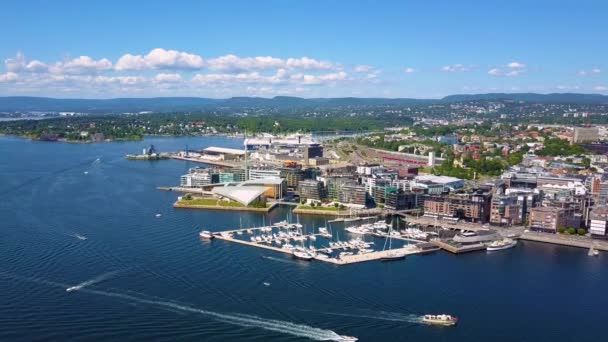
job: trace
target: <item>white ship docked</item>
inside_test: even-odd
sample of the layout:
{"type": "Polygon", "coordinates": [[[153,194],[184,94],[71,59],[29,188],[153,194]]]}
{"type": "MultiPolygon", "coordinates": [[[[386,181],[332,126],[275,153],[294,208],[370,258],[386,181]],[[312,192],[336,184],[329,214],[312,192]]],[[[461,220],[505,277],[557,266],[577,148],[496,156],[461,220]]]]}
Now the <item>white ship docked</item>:
{"type": "Polygon", "coordinates": [[[504,238],[504,239],[491,242],[487,247],[487,251],[495,251],[507,249],[511,248],[516,246],[518,240],[514,240],[509,238],[504,238]]]}

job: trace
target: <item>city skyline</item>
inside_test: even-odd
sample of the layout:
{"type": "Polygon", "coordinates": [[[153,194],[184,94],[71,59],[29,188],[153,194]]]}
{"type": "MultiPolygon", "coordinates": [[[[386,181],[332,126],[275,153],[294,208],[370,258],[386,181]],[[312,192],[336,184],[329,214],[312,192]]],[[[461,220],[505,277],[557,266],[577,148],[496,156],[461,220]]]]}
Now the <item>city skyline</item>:
{"type": "Polygon", "coordinates": [[[608,94],[607,50],[598,43],[602,41],[602,16],[608,6],[597,1],[567,2],[557,7],[544,0],[532,4],[522,1],[490,5],[482,2],[466,1],[454,6],[444,1],[421,4],[386,1],[380,6],[364,1],[348,4],[332,1],[322,3],[265,1],[251,7],[240,1],[201,4],[186,1],[173,3],[171,7],[152,2],[145,7],[115,2],[81,5],[62,2],[33,6],[12,2],[5,5],[7,12],[15,14],[5,20],[12,34],[5,33],[0,51],[0,96],[16,95],[97,98],[169,96],[193,96],[223,98],[234,96],[367,97],[396,97],[437,98],[451,94],[498,92],[567,92],[608,94]]]}

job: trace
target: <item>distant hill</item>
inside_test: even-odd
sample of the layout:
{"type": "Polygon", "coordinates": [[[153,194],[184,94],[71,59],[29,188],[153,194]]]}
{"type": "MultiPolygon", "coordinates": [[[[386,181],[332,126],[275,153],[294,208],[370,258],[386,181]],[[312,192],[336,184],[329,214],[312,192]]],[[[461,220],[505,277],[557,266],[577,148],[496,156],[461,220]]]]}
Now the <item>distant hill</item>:
{"type": "Polygon", "coordinates": [[[454,95],[446,96],[441,100],[445,102],[457,102],[480,101],[490,101],[505,100],[529,102],[542,103],[561,103],[584,104],[608,104],[608,96],[597,94],[560,93],[543,94],[531,93],[489,93],[485,94],[476,94],[454,95]]]}
{"type": "Polygon", "coordinates": [[[27,111],[52,111],[102,113],[116,113],[150,111],[157,112],[188,111],[194,111],[215,108],[228,108],[233,109],[248,108],[329,108],[378,106],[402,106],[475,101],[495,101],[504,100],[543,103],[602,104],[608,104],[608,96],[596,94],[575,94],[571,93],[553,94],[518,93],[509,94],[505,93],[490,93],[486,94],[452,95],[439,99],[385,98],[358,98],[354,97],[334,98],[305,98],[285,96],[279,96],[271,98],[253,97],[234,97],[226,99],[217,99],[194,97],[121,98],[109,99],[65,99],[19,96],[0,97],[0,111],[6,112],[27,111]]]}

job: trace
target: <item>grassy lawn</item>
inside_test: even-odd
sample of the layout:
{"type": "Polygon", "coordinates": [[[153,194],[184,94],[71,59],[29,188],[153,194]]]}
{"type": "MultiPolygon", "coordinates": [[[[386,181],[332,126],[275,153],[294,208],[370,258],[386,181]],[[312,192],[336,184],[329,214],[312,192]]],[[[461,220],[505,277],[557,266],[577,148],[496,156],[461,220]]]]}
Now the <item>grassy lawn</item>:
{"type": "Polygon", "coordinates": [[[299,205],[297,208],[297,209],[312,210],[332,211],[337,211],[340,209],[332,206],[328,207],[312,207],[308,205],[299,205]]]}
{"type": "MultiPolygon", "coordinates": [[[[228,201],[220,200],[213,198],[193,198],[195,199],[187,200],[183,199],[177,203],[179,204],[186,205],[199,205],[212,206],[233,207],[245,207],[244,205],[238,202],[234,201],[228,201]]],[[[266,204],[266,208],[270,207],[270,204],[266,204]]]]}

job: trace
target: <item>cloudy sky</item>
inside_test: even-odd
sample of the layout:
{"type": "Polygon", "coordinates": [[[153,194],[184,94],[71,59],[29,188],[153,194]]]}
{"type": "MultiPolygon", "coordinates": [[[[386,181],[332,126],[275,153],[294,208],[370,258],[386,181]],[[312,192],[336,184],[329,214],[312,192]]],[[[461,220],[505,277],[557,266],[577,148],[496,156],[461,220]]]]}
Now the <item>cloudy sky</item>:
{"type": "Polygon", "coordinates": [[[0,95],[17,95],[100,98],[120,97],[191,96],[213,97],[289,95],[307,97],[334,97],[338,96],[435,98],[456,93],[512,92],[571,92],[608,94],[608,20],[608,2],[602,0],[554,1],[543,0],[481,1],[355,1],[317,0],[237,1],[74,1],[8,1],[3,1],[3,28],[0,38],[0,95]]]}

